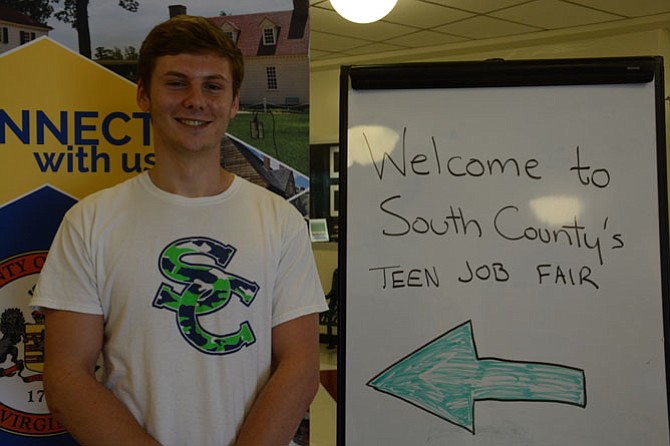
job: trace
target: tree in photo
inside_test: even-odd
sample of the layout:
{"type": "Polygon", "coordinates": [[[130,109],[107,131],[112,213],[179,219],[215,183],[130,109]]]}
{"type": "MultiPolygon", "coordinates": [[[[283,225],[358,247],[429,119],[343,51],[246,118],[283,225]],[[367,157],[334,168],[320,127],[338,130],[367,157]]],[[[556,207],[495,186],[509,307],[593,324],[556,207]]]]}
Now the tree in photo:
{"type": "Polygon", "coordinates": [[[0,0],[0,5],[8,6],[14,10],[26,15],[38,23],[45,25],[52,14],[54,10],[51,4],[51,0],[0,0]]]}
{"type": "MultiPolygon", "coordinates": [[[[54,14],[62,22],[71,24],[73,28],[77,29],[79,53],[84,56],[90,59],[92,55],[90,33],[88,17],[88,10],[89,0],[62,0],[62,5],[63,9],[54,14]]],[[[119,0],[118,5],[127,10],[133,12],[137,12],[140,3],[136,0],[119,0]]],[[[60,4],[61,0],[50,0],[56,4],[60,4]]]]}

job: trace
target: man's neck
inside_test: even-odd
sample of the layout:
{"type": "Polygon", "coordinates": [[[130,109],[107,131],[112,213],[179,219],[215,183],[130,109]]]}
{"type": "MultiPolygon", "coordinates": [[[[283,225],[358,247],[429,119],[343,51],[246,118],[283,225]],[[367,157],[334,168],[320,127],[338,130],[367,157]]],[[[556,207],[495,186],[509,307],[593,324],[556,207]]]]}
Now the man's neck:
{"type": "Polygon", "coordinates": [[[154,168],[149,171],[149,175],[154,185],[159,188],[167,192],[188,197],[202,197],[218,195],[228,189],[232,183],[234,175],[218,166],[202,168],[193,165],[177,166],[166,170],[163,165],[157,164],[154,168]]]}

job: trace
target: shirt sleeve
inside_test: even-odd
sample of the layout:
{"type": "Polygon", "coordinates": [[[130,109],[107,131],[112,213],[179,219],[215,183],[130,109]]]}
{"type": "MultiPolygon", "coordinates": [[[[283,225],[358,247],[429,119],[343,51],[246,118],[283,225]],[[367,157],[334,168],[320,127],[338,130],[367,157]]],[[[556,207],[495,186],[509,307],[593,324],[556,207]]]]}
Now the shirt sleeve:
{"type": "Polygon", "coordinates": [[[73,208],[66,215],[57,232],[48,254],[43,268],[40,273],[33,297],[30,306],[92,314],[103,314],[102,308],[98,295],[94,267],[90,254],[83,237],[72,220],[73,208]]]}
{"type": "Polygon", "coordinates": [[[285,240],[283,241],[282,252],[279,262],[274,291],[275,297],[273,308],[273,327],[280,324],[304,315],[326,311],[328,308],[317,271],[306,226],[300,214],[291,209],[288,220],[285,240]]]}

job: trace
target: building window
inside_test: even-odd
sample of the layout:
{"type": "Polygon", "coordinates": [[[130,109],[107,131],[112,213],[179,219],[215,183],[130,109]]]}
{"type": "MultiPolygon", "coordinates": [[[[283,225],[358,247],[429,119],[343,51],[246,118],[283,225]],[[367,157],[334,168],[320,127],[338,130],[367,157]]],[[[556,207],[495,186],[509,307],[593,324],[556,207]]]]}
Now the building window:
{"type": "Polygon", "coordinates": [[[276,90],[278,87],[277,82],[277,78],[276,67],[266,67],[267,83],[267,88],[270,90],[276,90]]]}
{"type": "Polygon", "coordinates": [[[224,31],[228,38],[235,44],[237,44],[238,34],[238,32],[236,31],[231,30],[227,31],[224,31]]]}
{"type": "Polygon", "coordinates": [[[4,45],[5,44],[9,43],[9,37],[8,39],[9,29],[6,27],[0,27],[0,31],[1,33],[0,35],[1,41],[4,45]]]}
{"type": "Polygon", "coordinates": [[[263,44],[267,46],[270,45],[274,45],[276,44],[276,40],[275,29],[273,28],[268,27],[263,29],[263,44]]]}
{"type": "Polygon", "coordinates": [[[36,34],[34,32],[20,31],[20,44],[24,44],[29,42],[35,39],[36,38],[36,34]]]}

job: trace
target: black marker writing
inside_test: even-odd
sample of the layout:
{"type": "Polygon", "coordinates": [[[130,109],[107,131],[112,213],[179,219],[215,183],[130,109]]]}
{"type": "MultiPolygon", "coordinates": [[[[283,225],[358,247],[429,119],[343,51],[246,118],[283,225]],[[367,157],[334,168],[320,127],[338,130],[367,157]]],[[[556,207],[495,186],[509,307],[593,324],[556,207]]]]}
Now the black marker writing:
{"type": "Polygon", "coordinates": [[[533,180],[541,180],[542,176],[534,170],[540,165],[538,160],[533,158],[521,161],[511,157],[504,159],[497,158],[483,159],[453,155],[445,158],[447,162],[443,163],[435,137],[430,136],[431,150],[418,151],[408,161],[407,146],[407,128],[403,128],[400,155],[395,158],[385,151],[381,154],[381,158],[375,155],[367,135],[363,132],[363,138],[376,173],[380,180],[384,179],[387,162],[394,168],[397,173],[404,177],[409,174],[424,176],[434,173],[439,175],[443,174],[443,166],[446,173],[453,177],[469,177],[473,178],[512,175],[518,177],[524,176],[533,180]]]}
{"type": "Polygon", "coordinates": [[[391,202],[402,199],[402,195],[395,195],[384,200],[380,205],[380,210],[385,214],[393,218],[393,224],[387,225],[383,225],[382,234],[386,236],[403,236],[413,232],[417,234],[424,234],[428,233],[441,236],[449,234],[460,235],[466,236],[473,233],[476,237],[481,238],[483,234],[481,226],[477,220],[465,218],[463,211],[460,207],[455,210],[453,206],[449,206],[449,212],[436,218],[419,216],[411,217],[405,217],[398,211],[391,210],[391,202]]]}
{"type": "Polygon", "coordinates": [[[400,265],[394,265],[392,266],[382,266],[369,268],[369,271],[379,271],[381,282],[380,284],[382,289],[392,288],[417,287],[440,287],[440,282],[437,270],[435,266],[416,268],[405,268],[400,265]]]}
{"type": "Polygon", "coordinates": [[[579,224],[576,216],[573,223],[564,225],[556,229],[520,225],[512,218],[519,212],[519,208],[512,205],[501,208],[496,215],[494,221],[494,226],[496,233],[506,240],[515,241],[525,240],[530,241],[536,241],[547,245],[551,244],[556,245],[572,246],[578,248],[586,248],[592,250],[596,250],[600,265],[604,265],[600,240],[599,236],[591,237],[584,226],[579,224]]]}
{"type": "Polygon", "coordinates": [[[577,165],[570,168],[570,171],[576,171],[581,184],[586,186],[591,184],[599,188],[604,188],[608,186],[610,182],[610,175],[607,169],[602,168],[591,170],[591,166],[584,166],[581,164],[580,153],[580,147],[577,145],[576,151],[577,161],[577,165]]]}

